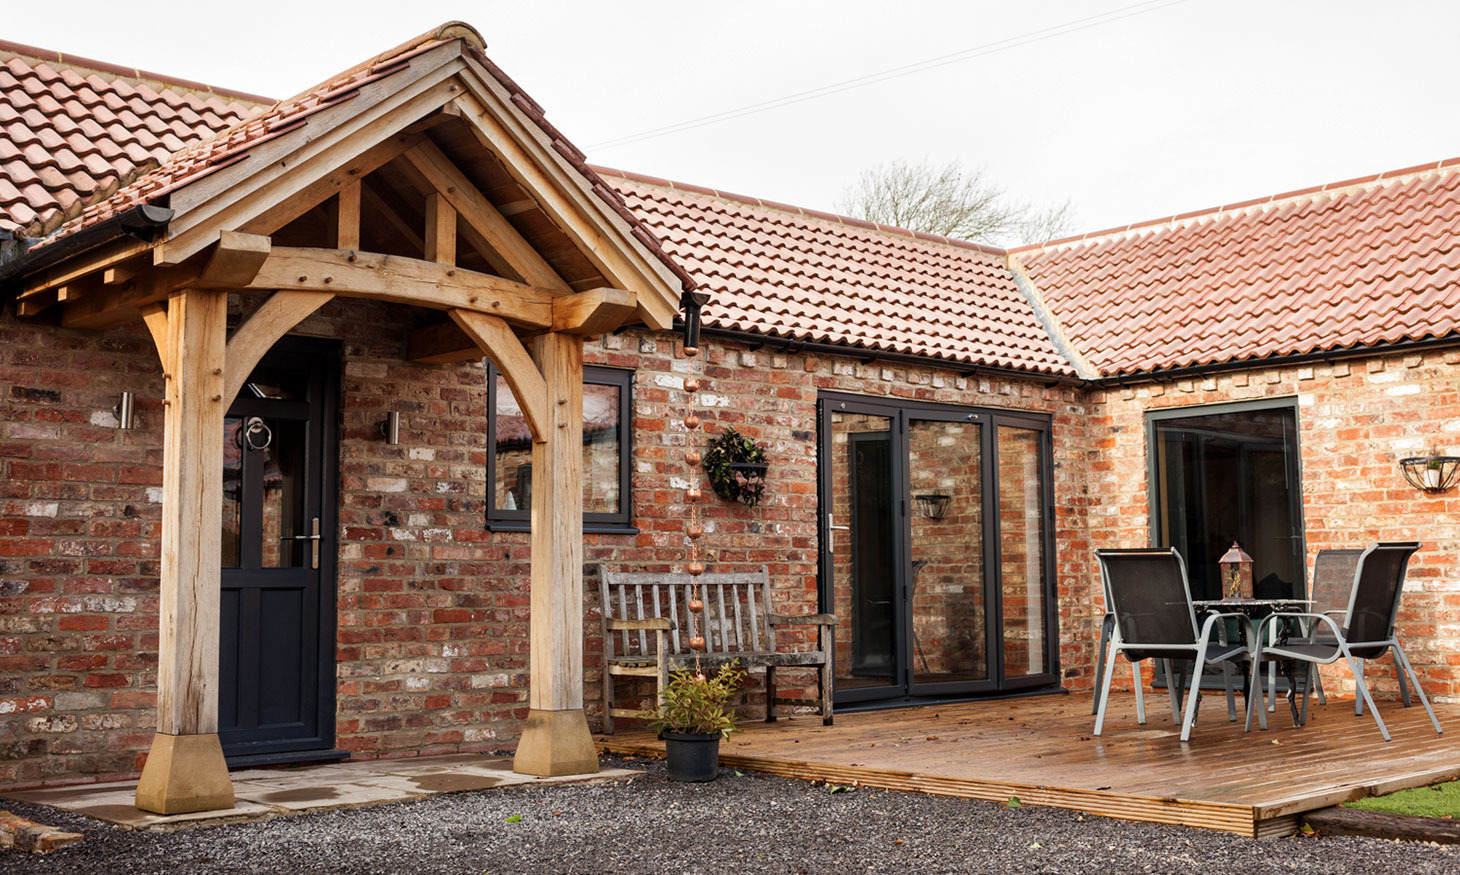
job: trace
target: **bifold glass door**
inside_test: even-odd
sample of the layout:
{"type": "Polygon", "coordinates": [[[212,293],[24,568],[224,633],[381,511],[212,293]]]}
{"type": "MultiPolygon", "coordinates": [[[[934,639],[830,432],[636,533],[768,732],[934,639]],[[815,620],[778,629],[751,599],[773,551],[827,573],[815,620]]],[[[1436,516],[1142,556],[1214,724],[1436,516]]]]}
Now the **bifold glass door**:
{"type": "Polygon", "coordinates": [[[838,616],[834,679],[838,703],[983,693],[1056,682],[1053,646],[1054,605],[1048,518],[1048,418],[930,405],[893,405],[854,396],[824,395],[821,401],[820,479],[822,518],[822,608],[838,616]]]}

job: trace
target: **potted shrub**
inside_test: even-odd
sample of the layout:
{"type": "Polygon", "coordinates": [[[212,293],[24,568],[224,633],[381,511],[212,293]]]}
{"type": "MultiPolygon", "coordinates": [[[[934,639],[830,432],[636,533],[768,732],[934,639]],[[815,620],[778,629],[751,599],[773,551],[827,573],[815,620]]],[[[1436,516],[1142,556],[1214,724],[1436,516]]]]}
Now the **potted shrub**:
{"type": "Polygon", "coordinates": [[[665,742],[669,776],[675,781],[700,782],[713,780],[718,775],[718,752],[721,739],[735,730],[733,712],[727,705],[745,678],[745,673],[732,662],[724,665],[712,674],[684,669],[675,671],[663,691],[653,726],[665,742]]]}
{"type": "Polygon", "coordinates": [[[1423,475],[1424,488],[1428,490],[1437,490],[1441,487],[1442,479],[1442,459],[1437,456],[1431,456],[1428,460],[1423,475]]]}

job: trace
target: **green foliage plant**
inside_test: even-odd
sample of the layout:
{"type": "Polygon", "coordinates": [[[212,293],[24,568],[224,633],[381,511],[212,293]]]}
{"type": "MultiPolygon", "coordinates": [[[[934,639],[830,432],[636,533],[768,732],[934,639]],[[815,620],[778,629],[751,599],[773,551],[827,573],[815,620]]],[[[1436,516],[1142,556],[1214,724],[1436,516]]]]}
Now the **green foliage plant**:
{"type": "Polygon", "coordinates": [[[735,731],[733,710],[727,705],[746,678],[746,673],[733,661],[723,665],[712,674],[684,669],[673,672],[670,681],[664,688],[656,715],[651,724],[656,731],[701,735],[720,734],[723,738],[735,731]]]}
{"type": "Polygon", "coordinates": [[[705,453],[702,464],[714,493],[726,499],[743,503],[752,509],[762,500],[765,484],[765,477],[749,478],[738,474],[731,466],[735,463],[767,464],[767,453],[765,448],[731,427],[727,427],[718,437],[713,440],[705,453]]]}

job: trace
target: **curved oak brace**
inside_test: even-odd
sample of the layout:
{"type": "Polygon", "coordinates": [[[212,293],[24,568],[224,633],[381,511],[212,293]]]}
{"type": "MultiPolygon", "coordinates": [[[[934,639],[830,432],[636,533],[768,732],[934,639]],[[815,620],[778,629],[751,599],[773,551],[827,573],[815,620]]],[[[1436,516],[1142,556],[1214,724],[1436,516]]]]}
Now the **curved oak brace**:
{"type": "Polygon", "coordinates": [[[552,327],[552,303],[557,293],[495,276],[431,261],[375,253],[328,249],[275,247],[253,280],[240,288],[247,290],[328,291],[342,297],[358,297],[432,308],[475,311],[528,327],[544,329],[552,327]]]}
{"type": "Polygon", "coordinates": [[[239,326],[227,341],[225,357],[226,371],[223,397],[230,405],[259,361],[278,339],[334,297],[330,292],[279,291],[273,294],[239,326]]]}
{"type": "Polygon", "coordinates": [[[168,334],[168,309],[165,303],[147,305],[141,309],[141,315],[154,343],[161,361],[164,373],[170,373],[172,369],[168,353],[169,347],[168,334]]]}
{"type": "Polygon", "coordinates": [[[501,318],[471,311],[453,309],[448,312],[452,319],[500,370],[517,400],[536,444],[545,441],[550,427],[547,397],[547,386],[542,374],[521,342],[501,318]]]}

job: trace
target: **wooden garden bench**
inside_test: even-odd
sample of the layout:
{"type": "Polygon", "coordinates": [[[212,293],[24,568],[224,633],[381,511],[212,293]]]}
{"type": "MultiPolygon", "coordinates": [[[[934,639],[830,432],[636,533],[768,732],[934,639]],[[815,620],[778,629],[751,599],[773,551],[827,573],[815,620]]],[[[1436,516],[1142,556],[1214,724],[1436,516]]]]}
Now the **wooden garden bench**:
{"type": "Polygon", "coordinates": [[[695,656],[688,643],[697,632],[706,638],[706,646],[699,663],[707,672],[732,661],[748,671],[764,669],[766,679],[766,721],[775,721],[775,705],[810,705],[810,701],[776,697],[775,671],[780,668],[814,667],[818,672],[819,712],[826,726],[832,723],[831,685],[836,617],[828,614],[780,615],[770,610],[769,583],[767,572],[705,574],[693,579],[688,574],[622,573],[602,570],[599,578],[602,599],[604,730],[611,735],[615,716],[650,720],[655,712],[614,707],[614,680],[619,677],[656,678],[656,704],[672,670],[694,667],[695,656]],[[776,628],[795,624],[818,626],[817,650],[788,652],[777,649],[776,628]],[[694,616],[686,606],[696,595],[705,603],[703,612],[694,616]]]}

